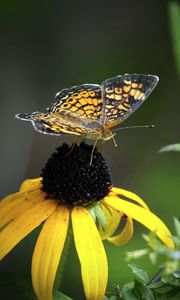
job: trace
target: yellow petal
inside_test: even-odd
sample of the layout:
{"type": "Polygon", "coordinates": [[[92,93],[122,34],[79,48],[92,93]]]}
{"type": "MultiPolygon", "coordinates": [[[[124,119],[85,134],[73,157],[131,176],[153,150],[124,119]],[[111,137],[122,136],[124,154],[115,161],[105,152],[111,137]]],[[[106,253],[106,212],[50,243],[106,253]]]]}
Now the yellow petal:
{"type": "Polygon", "coordinates": [[[136,202],[146,209],[150,210],[149,209],[149,208],[143,200],[137,195],[131,192],[120,188],[114,187],[112,189],[112,193],[113,191],[116,195],[121,196],[121,195],[126,197],[127,198],[136,202]]]}
{"type": "Polygon", "coordinates": [[[111,197],[106,197],[104,201],[105,201],[106,204],[120,212],[122,212],[128,216],[129,216],[141,223],[145,226],[151,231],[155,233],[169,248],[174,248],[174,244],[171,238],[171,234],[167,227],[166,226],[158,217],[148,210],[145,209],[137,205],[121,199],[117,197],[109,196],[111,197]]]}
{"type": "Polygon", "coordinates": [[[133,225],[132,218],[127,216],[125,225],[123,229],[120,233],[121,234],[108,238],[108,241],[114,244],[119,246],[122,245],[126,244],[132,237],[133,233],[133,225]]]}
{"type": "Polygon", "coordinates": [[[72,221],[74,236],[75,244],[81,266],[81,271],[82,277],[86,298],[89,300],[102,300],[104,295],[107,283],[108,268],[106,256],[104,248],[99,234],[95,224],[91,216],[87,210],[83,207],[77,207],[79,206],[73,208],[72,213],[72,221]]]}
{"type": "Polygon", "coordinates": [[[39,225],[56,209],[56,202],[52,200],[46,200],[48,201],[43,201],[39,203],[30,209],[21,214],[21,215],[7,225],[0,233],[0,260],[27,235],[34,229],[39,225]]]}
{"type": "Polygon", "coordinates": [[[25,192],[19,192],[8,196],[1,201],[0,206],[0,228],[1,228],[8,223],[27,210],[31,208],[41,201],[43,201],[44,197],[40,190],[35,190],[37,191],[25,192]]]}
{"type": "Polygon", "coordinates": [[[58,266],[63,249],[67,233],[69,217],[69,211],[67,207],[63,206],[59,206],[55,212],[47,219],[41,231],[36,244],[33,256],[32,263],[32,280],[34,289],[37,296],[39,300],[52,300],[52,294],[53,286],[58,266]]]}
{"type": "Polygon", "coordinates": [[[112,235],[117,228],[120,222],[121,217],[120,213],[119,213],[115,210],[109,207],[107,207],[103,205],[101,205],[101,207],[105,215],[107,223],[106,228],[103,228],[99,226],[98,229],[99,232],[102,240],[106,239],[112,235]]]}
{"type": "Polygon", "coordinates": [[[20,192],[24,192],[37,189],[40,189],[42,185],[41,181],[42,179],[42,177],[38,177],[40,178],[28,179],[24,180],[19,189],[20,192]]]}

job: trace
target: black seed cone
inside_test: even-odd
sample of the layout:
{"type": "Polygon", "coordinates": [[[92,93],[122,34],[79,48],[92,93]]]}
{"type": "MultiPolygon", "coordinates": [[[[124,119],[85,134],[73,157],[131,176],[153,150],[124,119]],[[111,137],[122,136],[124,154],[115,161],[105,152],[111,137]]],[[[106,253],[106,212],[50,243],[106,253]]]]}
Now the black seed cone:
{"type": "Polygon", "coordinates": [[[112,185],[112,179],[110,171],[106,162],[101,153],[94,149],[92,163],[90,166],[90,162],[93,146],[82,143],[78,147],[77,143],[71,147],[66,144],[64,144],[56,149],[56,152],[51,155],[41,173],[43,186],[42,190],[51,198],[55,198],[60,203],[65,204],[68,206],[73,206],[77,204],[81,204],[86,205],[92,202],[100,200],[107,196],[112,185]]]}

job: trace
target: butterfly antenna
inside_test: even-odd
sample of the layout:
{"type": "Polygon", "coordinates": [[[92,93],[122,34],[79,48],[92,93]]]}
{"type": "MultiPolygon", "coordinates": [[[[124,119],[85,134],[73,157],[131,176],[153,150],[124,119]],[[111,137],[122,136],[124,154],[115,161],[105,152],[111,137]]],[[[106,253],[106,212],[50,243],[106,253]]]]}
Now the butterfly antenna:
{"type": "Polygon", "coordinates": [[[130,126],[126,126],[113,129],[112,131],[116,131],[130,129],[146,128],[153,128],[156,126],[154,125],[134,125],[130,126]]]}

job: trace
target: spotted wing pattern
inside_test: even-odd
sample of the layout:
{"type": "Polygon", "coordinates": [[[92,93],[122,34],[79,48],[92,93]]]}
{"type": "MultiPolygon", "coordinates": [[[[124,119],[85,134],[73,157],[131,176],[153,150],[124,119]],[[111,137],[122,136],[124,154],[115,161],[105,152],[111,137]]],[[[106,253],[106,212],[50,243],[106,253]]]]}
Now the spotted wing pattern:
{"type": "Polygon", "coordinates": [[[116,77],[109,79],[105,80],[102,84],[102,91],[104,103],[103,106],[102,118],[104,118],[102,121],[105,125],[106,128],[110,128],[120,123],[129,117],[146,99],[153,90],[158,82],[158,77],[153,75],[133,74],[126,74],[124,75],[120,75],[116,77]]]}
{"type": "Polygon", "coordinates": [[[83,118],[83,117],[88,118],[92,120],[97,120],[101,114],[101,113],[103,102],[101,95],[101,90],[99,85],[97,84],[82,84],[84,85],[77,86],[67,89],[65,89],[61,91],[56,94],[56,98],[58,101],[49,109],[49,113],[53,113],[60,114],[62,109],[65,109],[74,113],[75,113],[83,118]]]}
{"type": "Polygon", "coordinates": [[[27,121],[31,121],[34,128],[38,131],[42,133],[55,135],[59,135],[63,133],[67,133],[76,135],[80,135],[84,134],[89,135],[93,134],[95,135],[99,135],[103,129],[101,124],[99,120],[101,114],[103,101],[102,100],[100,86],[96,84],[84,84],[82,85],[73,87],[68,89],[65,89],[57,93],[55,97],[57,101],[49,108],[47,113],[35,112],[31,114],[17,114],[16,118],[27,121]]]}
{"type": "Polygon", "coordinates": [[[38,112],[35,112],[31,114],[20,114],[16,115],[16,118],[27,121],[31,121],[34,128],[38,132],[50,135],[72,134],[75,135],[87,135],[96,136],[100,135],[103,129],[102,124],[97,121],[90,120],[86,118],[80,119],[82,118],[77,117],[77,115],[72,113],[65,110],[61,110],[61,116],[54,113],[55,114],[46,114],[38,112]]]}
{"type": "Polygon", "coordinates": [[[36,130],[42,133],[55,135],[59,135],[63,133],[78,135],[86,135],[90,138],[101,138],[104,132],[120,123],[131,115],[145,100],[155,87],[158,81],[158,77],[153,75],[124,74],[104,81],[100,86],[96,84],[85,84],[67,89],[65,89],[57,93],[55,97],[57,101],[49,108],[47,109],[47,113],[36,112],[29,114],[17,114],[16,118],[27,121],[30,121],[36,130]]]}

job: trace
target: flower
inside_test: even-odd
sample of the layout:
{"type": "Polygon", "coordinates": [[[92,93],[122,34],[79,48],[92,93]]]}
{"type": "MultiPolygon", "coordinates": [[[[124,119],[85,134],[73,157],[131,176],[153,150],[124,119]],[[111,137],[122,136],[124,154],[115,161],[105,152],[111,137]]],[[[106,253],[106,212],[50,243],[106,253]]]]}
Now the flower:
{"type": "Polygon", "coordinates": [[[106,289],[108,274],[108,266],[105,251],[103,246],[102,239],[106,239],[110,242],[117,245],[121,245],[129,241],[133,234],[133,218],[155,233],[168,247],[173,248],[174,246],[169,230],[161,220],[151,212],[142,199],[134,193],[116,187],[112,187],[112,180],[110,171],[105,160],[96,148],[93,153],[92,165],[90,161],[92,153],[92,146],[82,143],[78,146],[75,144],[71,149],[66,143],[56,149],[56,152],[50,157],[42,171],[41,177],[33,179],[28,179],[23,182],[18,192],[8,196],[0,202],[0,260],[27,235],[44,221],[42,229],[37,240],[32,259],[32,280],[35,293],[40,300],[51,300],[52,296],[53,286],[58,266],[60,261],[66,238],[69,225],[71,220],[75,244],[81,267],[81,271],[85,294],[88,300],[102,300],[106,289]],[[118,227],[121,220],[125,220],[124,228],[119,234],[112,236],[115,231],[118,227]]]}

